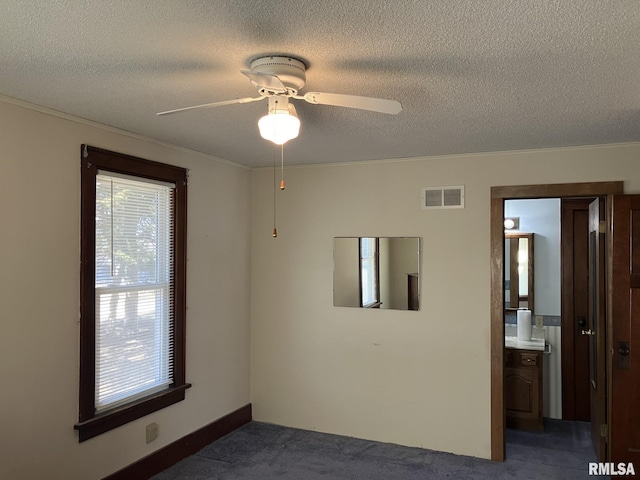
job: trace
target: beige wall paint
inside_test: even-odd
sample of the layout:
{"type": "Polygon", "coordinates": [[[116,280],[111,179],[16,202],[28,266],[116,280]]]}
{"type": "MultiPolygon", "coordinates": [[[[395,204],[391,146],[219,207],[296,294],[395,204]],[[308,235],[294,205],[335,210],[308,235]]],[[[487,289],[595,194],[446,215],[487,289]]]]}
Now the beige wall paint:
{"type": "Polygon", "coordinates": [[[334,291],[333,304],[348,307],[359,307],[360,303],[360,291],[359,286],[360,282],[359,271],[359,238],[336,238],[333,243],[334,259],[333,281],[334,291]]]}
{"type": "Polygon", "coordinates": [[[0,102],[0,323],[2,330],[0,337],[0,433],[0,478],[13,479],[47,478],[88,480],[101,478],[240,407],[249,402],[249,340],[251,171],[212,158],[108,129],[47,114],[12,103],[0,102]],[[80,147],[81,143],[190,168],[188,207],[187,381],[194,385],[186,394],[186,400],[80,444],[72,425],[78,421],[80,201],[80,147]],[[151,422],[159,424],[159,439],[145,445],[145,425],[151,422]]]}
{"type": "Polygon", "coordinates": [[[278,194],[278,239],[272,238],[272,172],[266,168],[253,171],[253,228],[251,394],[256,420],[321,431],[490,458],[490,186],[507,185],[624,180],[627,193],[640,193],[640,144],[426,158],[401,161],[288,168],[286,190],[278,194]],[[361,236],[421,236],[421,308],[419,312],[341,308],[332,306],[332,239],[336,236],[361,236]],[[421,186],[466,185],[466,208],[429,211],[420,209],[421,186]]]}

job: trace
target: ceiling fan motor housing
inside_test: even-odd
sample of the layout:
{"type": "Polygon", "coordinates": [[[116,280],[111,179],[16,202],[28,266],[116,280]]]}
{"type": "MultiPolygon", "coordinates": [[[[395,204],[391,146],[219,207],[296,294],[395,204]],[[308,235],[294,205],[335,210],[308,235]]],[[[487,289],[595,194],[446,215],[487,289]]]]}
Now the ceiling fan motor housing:
{"type": "Polygon", "coordinates": [[[271,75],[275,75],[294,95],[305,85],[306,79],[305,70],[306,72],[306,65],[301,60],[287,56],[269,56],[259,58],[251,62],[250,69],[254,72],[271,75]]]}
{"type": "Polygon", "coordinates": [[[254,102],[269,98],[270,113],[274,111],[286,110],[291,117],[295,116],[293,105],[289,104],[289,99],[303,100],[311,104],[330,105],[371,111],[389,114],[397,114],[402,110],[402,106],[398,101],[351,95],[316,92],[309,92],[302,96],[298,96],[298,91],[303,88],[306,82],[306,64],[303,60],[287,55],[266,55],[255,59],[250,62],[250,70],[240,70],[258,90],[259,97],[248,97],[210,103],[181,108],[158,113],[157,115],[166,115],[196,109],[254,102]]]}

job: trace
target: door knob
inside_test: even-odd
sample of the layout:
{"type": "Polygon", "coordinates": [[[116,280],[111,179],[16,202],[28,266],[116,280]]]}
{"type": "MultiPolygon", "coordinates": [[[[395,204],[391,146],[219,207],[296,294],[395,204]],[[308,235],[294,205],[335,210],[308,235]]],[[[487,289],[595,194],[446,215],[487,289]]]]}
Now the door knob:
{"type": "Polygon", "coordinates": [[[581,334],[583,335],[587,335],[591,336],[595,335],[595,332],[590,329],[586,330],[581,330],[581,334]]]}
{"type": "Polygon", "coordinates": [[[628,342],[617,342],[617,349],[618,355],[614,357],[614,362],[615,368],[624,370],[628,370],[630,367],[630,351],[628,342]]]}
{"type": "Polygon", "coordinates": [[[578,325],[582,328],[584,328],[586,325],[587,324],[586,317],[582,316],[581,316],[579,317],[578,318],[578,325]]]}

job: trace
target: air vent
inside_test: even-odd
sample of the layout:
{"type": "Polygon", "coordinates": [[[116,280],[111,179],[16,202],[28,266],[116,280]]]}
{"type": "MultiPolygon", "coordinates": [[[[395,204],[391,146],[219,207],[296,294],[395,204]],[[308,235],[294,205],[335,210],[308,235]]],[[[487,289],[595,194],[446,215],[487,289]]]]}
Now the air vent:
{"type": "Polygon", "coordinates": [[[464,186],[444,186],[442,187],[426,187],[422,188],[422,209],[437,209],[460,208],[464,208],[464,186]]]}

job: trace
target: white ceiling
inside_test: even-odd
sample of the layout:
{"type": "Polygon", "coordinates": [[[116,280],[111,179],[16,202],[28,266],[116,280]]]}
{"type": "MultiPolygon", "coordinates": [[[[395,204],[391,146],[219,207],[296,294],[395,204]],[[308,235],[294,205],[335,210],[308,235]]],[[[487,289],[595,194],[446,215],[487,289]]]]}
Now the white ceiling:
{"type": "Polygon", "coordinates": [[[286,164],[302,164],[640,141],[640,3],[636,0],[442,0],[438,1],[298,0],[245,1],[233,0],[72,0],[42,1],[3,0],[0,16],[0,94],[175,144],[249,166],[271,165],[275,147],[258,135],[257,120],[266,113],[266,102],[227,106],[161,117],[156,112],[192,105],[256,95],[256,90],[241,73],[255,57],[273,53],[295,55],[308,63],[307,84],[303,90],[371,96],[399,100],[405,108],[398,116],[295,102],[302,124],[300,136],[285,146],[286,164]]]}

